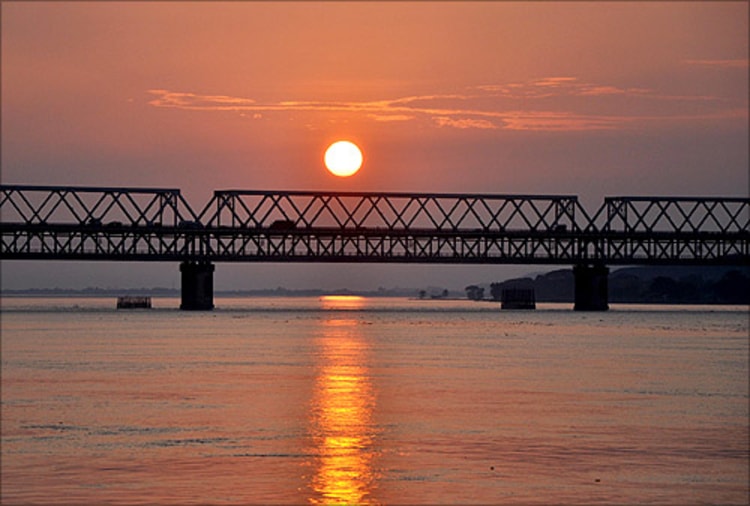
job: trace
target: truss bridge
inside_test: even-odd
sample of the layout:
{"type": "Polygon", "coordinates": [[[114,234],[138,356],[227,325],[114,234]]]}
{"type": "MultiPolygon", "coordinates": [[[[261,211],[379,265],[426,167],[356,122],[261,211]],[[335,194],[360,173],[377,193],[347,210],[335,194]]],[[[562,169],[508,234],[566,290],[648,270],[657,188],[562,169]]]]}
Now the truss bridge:
{"type": "Polygon", "coordinates": [[[576,309],[607,309],[607,265],[661,264],[668,265],[748,265],[750,258],[750,199],[706,197],[609,197],[592,213],[583,208],[576,196],[530,195],[325,192],[218,190],[203,207],[191,207],[178,189],[69,187],[0,185],[0,259],[55,260],[178,261],[182,272],[183,309],[210,309],[213,305],[213,280],[214,262],[336,262],[478,264],[566,264],[575,266],[576,309]]]}

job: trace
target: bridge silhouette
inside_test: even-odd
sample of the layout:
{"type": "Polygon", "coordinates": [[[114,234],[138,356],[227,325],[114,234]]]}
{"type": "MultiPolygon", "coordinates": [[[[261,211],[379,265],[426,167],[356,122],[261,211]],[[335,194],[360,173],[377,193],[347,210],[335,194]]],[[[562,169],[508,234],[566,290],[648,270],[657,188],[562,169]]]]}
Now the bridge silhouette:
{"type": "Polygon", "coordinates": [[[183,309],[213,309],[213,275],[215,262],[344,262],[465,264],[566,264],[575,266],[575,310],[606,310],[608,265],[750,265],[750,198],[686,197],[607,197],[595,213],[588,213],[576,196],[526,195],[218,190],[198,212],[184,199],[179,189],[141,188],[114,188],[0,185],[0,259],[55,260],[180,261],[183,309]]]}

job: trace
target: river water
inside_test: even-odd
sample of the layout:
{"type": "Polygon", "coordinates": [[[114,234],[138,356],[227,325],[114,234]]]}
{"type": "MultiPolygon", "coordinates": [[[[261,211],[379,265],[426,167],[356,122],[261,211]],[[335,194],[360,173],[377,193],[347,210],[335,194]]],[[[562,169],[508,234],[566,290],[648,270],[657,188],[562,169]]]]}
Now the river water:
{"type": "Polygon", "coordinates": [[[541,304],[537,311],[504,311],[487,302],[330,297],[217,299],[215,312],[180,312],[178,299],[155,299],[152,310],[116,310],[113,299],[3,298],[2,305],[2,504],[429,504],[748,503],[748,307],[614,306],[608,313],[574,313],[567,305],[541,304]]]}

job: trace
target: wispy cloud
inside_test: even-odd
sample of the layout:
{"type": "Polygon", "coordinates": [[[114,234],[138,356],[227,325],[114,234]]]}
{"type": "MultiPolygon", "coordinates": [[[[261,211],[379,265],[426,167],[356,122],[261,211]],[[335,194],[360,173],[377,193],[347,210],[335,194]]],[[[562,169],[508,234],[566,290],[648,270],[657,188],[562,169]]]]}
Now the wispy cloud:
{"type": "Polygon", "coordinates": [[[481,129],[494,129],[498,128],[496,124],[491,121],[484,119],[470,119],[466,118],[462,119],[457,119],[445,116],[440,116],[432,118],[439,127],[450,127],[462,129],[474,128],[481,129]]]}
{"type": "Polygon", "coordinates": [[[645,96],[654,93],[650,90],[643,88],[625,88],[609,85],[583,82],[573,77],[554,77],[535,80],[527,83],[492,84],[475,86],[477,90],[513,99],[538,99],[556,97],[571,97],[613,95],[645,96]]]}
{"type": "Polygon", "coordinates": [[[549,77],[537,80],[531,83],[533,86],[542,87],[552,87],[554,88],[567,85],[567,84],[576,82],[578,78],[572,77],[549,77]]]}
{"type": "MultiPolygon", "coordinates": [[[[247,110],[255,104],[255,100],[247,98],[235,97],[223,95],[202,95],[193,93],[173,92],[166,90],[149,90],[149,93],[159,96],[160,103],[159,106],[186,109],[203,110],[207,109],[214,110],[247,110]]],[[[151,105],[156,105],[152,100],[151,105]]]]}
{"type": "Polygon", "coordinates": [[[517,111],[513,113],[509,113],[504,120],[506,129],[524,131],[580,131],[603,130],[612,130],[622,127],[630,119],[619,117],[597,116],[590,116],[561,112],[539,112],[517,111]]]}
{"type": "Polygon", "coordinates": [[[748,68],[750,65],[750,60],[746,59],[696,59],[692,60],[686,60],[685,63],[689,65],[693,65],[718,68],[748,68]]]}
{"type": "Polygon", "coordinates": [[[415,116],[411,115],[401,114],[368,114],[369,118],[379,122],[392,122],[407,121],[415,119],[415,116]]]}
{"type": "Polygon", "coordinates": [[[222,95],[207,95],[158,89],[148,90],[153,98],[148,102],[152,107],[200,111],[234,111],[258,119],[267,117],[265,113],[288,113],[355,114],[376,122],[404,122],[422,120],[442,128],[498,130],[551,131],[613,130],[653,121],[698,121],[702,119],[735,118],[742,106],[726,104],[724,98],[701,95],[672,95],[644,88],[622,87],[604,83],[589,83],[570,76],[556,76],[518,83],[486,84],[469,87],[462,93],[413,95],[370,101],[311,101],[289,100],[263,103],[251,98],[222,95]],[[702,102],[700,113],[690,114],[690,103],[702,102]],[[669,107],[657,107],[653,104],[669,104],[669,107]],[[653,111],[649,115],[642,111],[653,111]]]}

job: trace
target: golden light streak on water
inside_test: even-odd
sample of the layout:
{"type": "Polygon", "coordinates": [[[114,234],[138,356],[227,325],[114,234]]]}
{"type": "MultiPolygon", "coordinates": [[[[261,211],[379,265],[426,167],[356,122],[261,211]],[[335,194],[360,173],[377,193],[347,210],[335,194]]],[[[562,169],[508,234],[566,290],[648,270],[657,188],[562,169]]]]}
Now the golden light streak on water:
{"type": "MultiPolygon", "coordinates": [[[[317,339],[319,368],[316,378],[310,414],[310,423],[315,455],[314,472],[310,483],[313,494],[309,501],[313,504],[371,504],[376,477],[373,468],[375,430],[372,418],[375,401],[368,364],[368,346],[358,329],[358,321],[353,319],[330,318],[322,323],[322,335],[317,339]]],[[[354,297],[327,297],[322,301],[327,309],[352,309],[362,305],[363,299],[354,297]]]]}
{"type": "Polygon", "coordinates": [[[362,309],[366,301],[365,297],[352,295],[327,295],[320,298],[323,310],[353,310],[362,309]]]}

